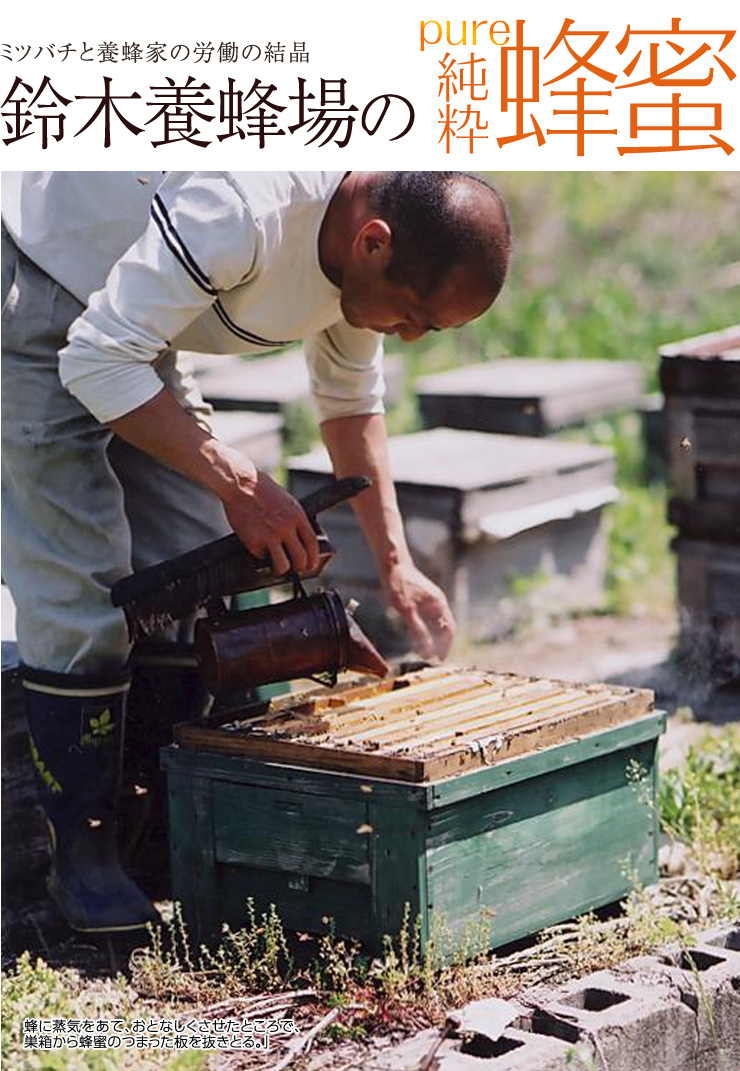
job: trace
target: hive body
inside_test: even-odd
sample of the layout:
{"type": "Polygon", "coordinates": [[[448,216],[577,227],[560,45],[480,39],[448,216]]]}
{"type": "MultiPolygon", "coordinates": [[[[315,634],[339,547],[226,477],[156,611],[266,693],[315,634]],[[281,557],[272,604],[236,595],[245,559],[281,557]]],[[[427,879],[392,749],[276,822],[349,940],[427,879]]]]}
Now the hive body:
{"type": "Polygon", "coordinates": [[[600,686],[566,686],[556,682],[437,669],[420,671],[389,682],[345,686],[344,690],[281,698],[246,718],[220,726],[182,725],[176,732],[177,745],[162,752],[169,783],[174,892],[197,939],[213,939],[223,921],[243,926],[248,896],[263,911],[273,902],[287,928],[322,933],[331,917],[338,932],[358,937],[377,952],[385,935],[399,933],[405,912],[420,925],[422,942],[449,958],[474,937],[495,947],[625,895],[636,876],[645,884],[656,878],[655,753],[663,717],[653,712],[651,693],[600,686]]]}

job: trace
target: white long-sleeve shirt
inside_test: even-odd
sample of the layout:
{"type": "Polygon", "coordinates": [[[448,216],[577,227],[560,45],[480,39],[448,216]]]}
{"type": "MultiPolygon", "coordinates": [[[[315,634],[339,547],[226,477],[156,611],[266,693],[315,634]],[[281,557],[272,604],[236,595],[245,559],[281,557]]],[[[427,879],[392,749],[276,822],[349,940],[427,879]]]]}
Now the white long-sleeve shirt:
{"type": "Polygon", "coordinates": [[[125,172],[6,172],[3,176],[3,217],[10,232],[25,254],[88,306],[70,328],[67,345],[60,353],[60,381],[102,422],[110,422],[149,401],[163,388],[152,362],[166,348],[208,353],[260,353],[302,340],[310,374],[312,391],[321,419],[383,412],[382,342],[376,333],[351,327],[342,316],[339,291],[321,271],[318,249],[319,230],[328,205],[344,172],[171,172],[166,174],[125,172]]]}

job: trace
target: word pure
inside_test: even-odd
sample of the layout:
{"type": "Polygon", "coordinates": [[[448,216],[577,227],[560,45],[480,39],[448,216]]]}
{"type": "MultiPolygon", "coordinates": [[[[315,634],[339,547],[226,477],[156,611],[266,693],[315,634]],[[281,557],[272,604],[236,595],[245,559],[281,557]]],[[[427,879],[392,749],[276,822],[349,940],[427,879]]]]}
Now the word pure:
{"type": "Polygon", "coordinates": [[[461,20],[453,22],[448,20],[444,23],[434,20],[422,20],[420,32],[420,50],[424,52],[426,45],[436,45],[443,41],[449,46],[466,45],[475,45],[487,37],[493,45],[502,46],[508,44],[510,32],[509,24],[503,20],[490,21],[486,20],[475,21],[461,20]],[[481,29],[488,26],[487,30],[481,29]]]}

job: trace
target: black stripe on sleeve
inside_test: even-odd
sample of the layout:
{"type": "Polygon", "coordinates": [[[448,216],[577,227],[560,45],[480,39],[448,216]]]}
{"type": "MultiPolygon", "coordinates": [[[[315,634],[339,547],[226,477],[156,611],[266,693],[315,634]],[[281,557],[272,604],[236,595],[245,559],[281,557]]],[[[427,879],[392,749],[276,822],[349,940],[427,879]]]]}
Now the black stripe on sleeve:
{"type": "Polygon", "coordinates": [[[272,340],[266,339],[247,330],[241,327],[232,320],[227,313],[218,299],[213,307],[223,324],[233,333],[244,340],[260,345],[274,348],[291,344],[294,340],[272,340]]]}
{"type": "Polygon", "coordinates": [[[166,213],[159,198],[156,194],[151,210],[151,214],[160,231],[162,237],[169,249],[198,286],[211,296],[215,296],[217,292],[206,275],[199,267],[192,257],[179,236],[166,217],[166,213]],[[158,213],[164,211],[164,218],[158,213]]]}

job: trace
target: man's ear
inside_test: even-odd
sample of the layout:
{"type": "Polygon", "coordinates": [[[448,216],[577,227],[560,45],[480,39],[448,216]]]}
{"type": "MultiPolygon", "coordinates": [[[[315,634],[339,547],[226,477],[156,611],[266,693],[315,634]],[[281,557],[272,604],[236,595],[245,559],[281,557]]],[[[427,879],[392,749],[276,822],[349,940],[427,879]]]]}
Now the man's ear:
{"type": "Polygon", "coordinates": [[[365,261],[375,261],[374,266],[385,270],[392,257],[392,232],[390,226],[383,220],[376,217],[365,222],[356,234],[352,244],[352,251],[356,257],[365,261]]]}

